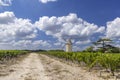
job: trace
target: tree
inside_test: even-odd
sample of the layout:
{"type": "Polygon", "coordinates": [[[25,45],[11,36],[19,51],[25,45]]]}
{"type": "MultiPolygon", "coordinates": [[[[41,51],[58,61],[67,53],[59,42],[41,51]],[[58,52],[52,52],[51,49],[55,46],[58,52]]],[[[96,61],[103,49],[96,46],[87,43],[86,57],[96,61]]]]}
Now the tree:
{"type": "Polygon", "coordinates": [[[107,38],[102,38],[97,41],[92,43],[97,46],[99,45],[100,46],[101,44],[101,47],[97,47],[104,53],[105,52],[107,48],[106,48],[108,44],[109,46],[111,42],[112,44],[112,40],[111,40],[107,38]]]}
{"type": "Polygon", "coordinates": [[[87,47],[85,51],[88,52],[93,52],[94,47],[93,46],[89,46],[88,49],[87,47]]]}
{"type": "Polygon", "coordinates": [[[107,51],[111,53],[119,53],[120,52],[119,48],[111,45],[106,45],[107,51]]]}

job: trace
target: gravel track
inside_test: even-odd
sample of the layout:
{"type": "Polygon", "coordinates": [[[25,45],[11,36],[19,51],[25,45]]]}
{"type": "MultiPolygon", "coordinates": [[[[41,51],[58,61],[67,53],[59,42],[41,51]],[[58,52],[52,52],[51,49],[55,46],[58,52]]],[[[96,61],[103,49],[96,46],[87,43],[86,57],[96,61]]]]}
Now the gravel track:
{"type": "MultiPolygon", "coordinates": [[[[27,56],[24,59],[18,63],[14,64],[10,66],[9,67],[7,71],[5,71],[4,70],[4,74],[5,72],[8,74],[6,75],[0,75],[0,80],[103,80],[99,78],[101,77],[97,77],[97,75],[86,71],[79,67],[75,66],[69,65],[63,62],[59,62],[61,61],[55,59],[42,54],[32,53],[31,53],[27,56]],[[8,70],[9,72],[9,73],[7,72],[8,70]]],[[[1,70],[0,73],[0,74],[3,73],[1,70]]]]}

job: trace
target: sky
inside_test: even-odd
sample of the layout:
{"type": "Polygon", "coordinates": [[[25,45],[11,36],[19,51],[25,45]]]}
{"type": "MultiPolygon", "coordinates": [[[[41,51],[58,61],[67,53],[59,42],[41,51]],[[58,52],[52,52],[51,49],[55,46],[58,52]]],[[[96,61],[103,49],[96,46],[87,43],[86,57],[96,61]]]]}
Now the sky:
{"type": "Polygon", "coordinates": [[[73,46],[73,50],[76,51],[82,50],[92,45],[92,42],[94,42],[101,38],[109,38],[114,41],[116,41],[113,45],[120,47],[120,18],[120,0],[0,0],[0,49],[35,49],[33,50],[40,49],[47,49],[45,50],[54,49],[65,49],[65,44],[67,39],[71,39],[72,41],[73,46]]]}

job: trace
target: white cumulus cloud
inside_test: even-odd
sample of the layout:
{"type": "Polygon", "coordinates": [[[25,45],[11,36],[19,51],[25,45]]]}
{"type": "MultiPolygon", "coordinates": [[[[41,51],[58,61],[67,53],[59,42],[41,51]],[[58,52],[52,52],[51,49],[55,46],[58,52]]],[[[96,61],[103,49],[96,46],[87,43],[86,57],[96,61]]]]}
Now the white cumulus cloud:
{"type": "Polygon", "coordinates": [[[13,0],[0,0],[0,6],[10,6],[11,5],[13,0]]]}
{"type": "Polygon", "coordinates": [[[13,12],[9,12],[7,11],[3,13],[0,13],[0,24],[6,24],[14,22],[15,16],[13,12]]]}
{"type": "Polygon", "coordinates": [[[72,13],[68,14],[70,15],[60,17],[56,17],[54,16],[50,17],[46,16],[40,17],[39,21],[36,21],[35,25],[38,26],[39,29],[43,31],[48,35],[53,35],[51,36],[55,37],[59,39],[64,38],[75,38],[84,39],[89,38],[93,35],[97,33],[103,33],[105,31],[105,27],[99,27],[96,25],[92,23],[88,23],[88,22],[80,18],[78,18],[76,14],[72,13]]]}
{"type": "Polygon", "coordinates": [[[75,44],[78,45],[85,45],[91,43],[91,41],[89,40],[86,40],[82,41],[76,41],[75,44]]]}
{"type": "Polygon", "coordinates": [[[30,19],[17,18],[13,12],[11,12],[7,11],[7,12],[0,13],[0,49],[49,49],[51,47],[51,43],[50,45],[49,41],[39,39],[38,41],[37,37],[41,34],[38,34],[38,30],[36,26],[33,23],[32,24],[30,19]]]}
{"type": "Polygon", "coordinates": [[[28,40],[20,40],[16,41],[14,40],[10,42],[7,42],[3,43],[5,42],[0,43],[0,49],[6,49],[4,50],[9,49],[7,50],[12,49],[21,49],[19,50],[23,49],[27,49],[29,50],[32,49],[30,50],[44,49],[50,49],[51,48],[51,44],[49,42],[42,40],[34,40],[36,41],[28,40]]]}
{"type": "Polygon", "coordinates": [[[58,0],[38,0],[42,3],[54,2],[58,0]]]}
{"type": "MultiPolygon", "coordinates": [[[[99,26],[93,23],[90,23],[78,17],[77,14],[73,13],[71,13],[66,16],[57,17],[55,16],[50,17],[46,16],[40,17],[39,20],[34,23],[32,23],[30,19],[17,18],[13,12],[5,11],[7,12],[0,13],[0,49],[62,49],[64,48],[65,50],[65,40],[71,38],[72,38],[73,42],[73,49],[76,50],[82,50],[86,48],[87,46],[91,45],[91,42],[98,39],[99,37],[105,35],[103,34],[107,35],[103,37],[107,37],[111,39],[116,39],[120,40],[120,19],[119,17],[115,19],[112,21],[107,22],[107,23],[106,27],[102,26],[99,26]],[[40,37],[44,38],[43,37],[39,32],[42,32],[40,31],[45,32],[45,34],[53,37],[55,41],[51,41],[53,40],[51,39],[48,41],[44,39],[45,40],[41,40],[40,37]],[[39,35],[39,39],[38,37],[39,35]]],[[[118,44],[117,46],[119,46],[118,44]]]]}
{"type": "Polygon", "coordinates": [[[16,41],[26,39],[32,39],[36,37],[37,35],[37,31],[36,27],[32,24],[30,20],[28,19],[17,18],[14,14],[13,12],[2,12],[4,13],[0,13],[0,43],[9,42],[13,41],[14,39],[16,41]]]}
{"type": "Polygon", "coordinates": [[[36,41],[28,40],[21,40],[17,42],[12,43],[14,44],[13,47],[17,47],[19,50],[19,48],[24,49],[29,49],[33,50],[34,48],[34,50],[39,49],[48,49],[52,46],[51,45],[49,42],[42,40],[34,40],[36,41]],[[22,46],[22,47],[21,48],[21,46],[22,46]]]}
{"type": "Polygon", "coordinates": [[[117,18],[112,21],[107,22],[106,35],[108,38],[115,39],[120,39],[120,18],[119,17],[117,18]]]}

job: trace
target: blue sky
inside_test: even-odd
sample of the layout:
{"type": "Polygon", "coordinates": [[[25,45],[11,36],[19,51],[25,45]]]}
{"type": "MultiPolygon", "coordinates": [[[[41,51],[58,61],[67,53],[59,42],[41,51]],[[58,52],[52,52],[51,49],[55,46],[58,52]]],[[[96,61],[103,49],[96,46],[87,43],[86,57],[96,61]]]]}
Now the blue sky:
{"type": "MultiPolygon", "coordinates": [[[[0,49],[60,49],[64,46],[65,42],[62,38],[69,39],[67,38],[72,38],[73,44],[73,49],[76,50],[81,50],[91,45],[91,42],[98,40],[101,37],[107,37],[113,40],[119,40],[120,38],[120,31],[119,33],[120,27],[120,4],[119,6],[120,0],[0,0],[0,29],[1,27],[0,33],[1,37],[0,38],[0,49]]],[[[119,43],[117,43],[117,46],[119,46],[119,43]]]]}
{"type": "Polygon", "coordinates": [[[106,22],[115,19],[115,18],[120,16],[120,4],[119,6],[120,1],[118,0],[99,0],[101,1],[95,0],[91,0],[93,1],[87,0],[59,0],[56,2],[51,2],[44,4],[39,2],[39,0],[15,0],[11,1],[13,2],[11,6],[7,7],[6,7],[0,12],[8,11],[6,10],[11,11],[13,11],[16,16],[22,18],[20,17],[24,18],[28,18],[32,20],[34,22],[40,18],[38,17],[45,16],[64,16],[69,14],[70,13],[75,13],[80,17],[85,20],[89,22],[98,24],[99,25],[105,25],[106,22]]]}

